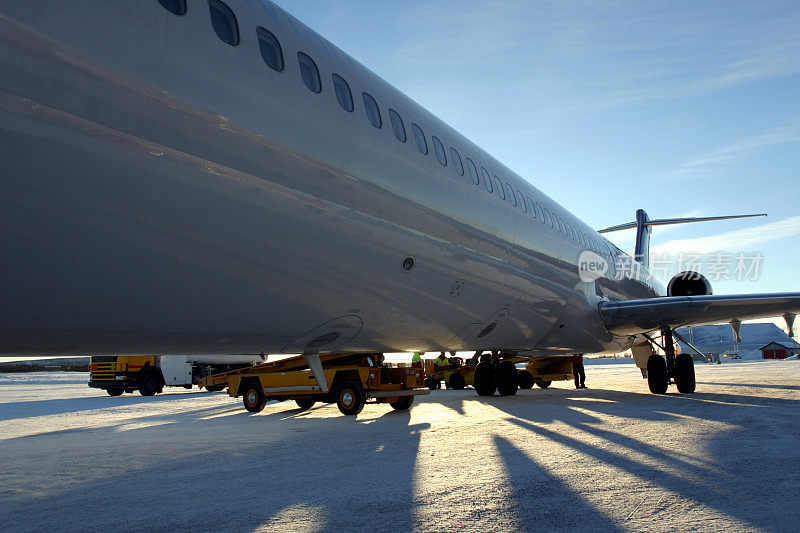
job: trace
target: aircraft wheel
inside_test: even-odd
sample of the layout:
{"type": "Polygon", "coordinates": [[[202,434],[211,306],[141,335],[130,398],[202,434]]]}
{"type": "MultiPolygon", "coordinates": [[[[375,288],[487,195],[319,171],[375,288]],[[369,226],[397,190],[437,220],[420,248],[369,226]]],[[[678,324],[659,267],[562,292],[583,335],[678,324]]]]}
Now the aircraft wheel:
{"type": "Polygon", "coordinates": [[[680,393],[688,394],[695,392],[696,384],[693,360],[690,354],[683,353],[677,355],[675,361],[674,377],[677,388],[680,393]]]}
{"type": "Polygon", "coordinates": [[[503,361],[498,365],[497,372],[497,388],[500,395],[505,396],[515,395],[518,390],[518,372],[515,365],[509,361],[503,361]]]}
{"type": "Polygon", "coordinates": [[[543,389],[545,389],[549,387],[552,383],[552,380],[542,380],[538,382],[537,381],[537,386],[543,389]]]}
{"type": "Polygon", "coordinates": [[[124,393],[124,389],[114,388],[110,389],[107,389],[107,393],[111,396],[114,397],[122,395],[124,393]]]}
{"type": "Polygon", "coordinates": [[[531,389],[534,384],[534,379],[532,374],[528,370],[519,371],[518,379],[519,389],[531,389]]]}
{"type": "Polygon", "coordinates": [[[454,373],[450,377],[448,381],[449,387],[455,390],[461,390],[465,388],[466,384],[464,377],[460,374],[454,373]]]}
{"type": "Polygon", "coordinates": [[[157,378],[154,372],[150,371],[147,371],[140,377],[138,390],[142,396],[152,396],[158,392],[159,386],[157,378]]]}
{"type": "Polygon", "coordinates": [[[394,410],[401,411],[409,410],[412,405],[414,400],[414,396],[405,396],[400,398],[396,401],[389,404],[394,410]]]}
{"type": "Polygon", "coordinates": [[[304,411],[310,409],[316,403],[315,400],[311,399],[295,399],[296,403],[300,409],[304,411]]]}
{"type": "Polygon", "coordinates": [[[668,382],[666,363],[665,359],[661,355],[654,354],[649,357],[647,364],[647,380],[650,391],[654,394],[664,394],[667,392],[668,382]]]}
{"type": "Polygon", "coordinates": [[[366,401],[366,395],[361,385],[356,382],[347,382],[337,388],[336,400],[337,406],[342,413],[346,415],[356,415],[362,411],[366,401]]]}
{"type": "Polygon", "coordinates": [[[474,386],[479,396],[492,396],[497,388],[496,385],[495,369],[493,364],[487,361],[483,361],[476,366],[474,376],[474,386]]]}
{"type": "Polygon", "coordinates": [[[257,413],[263,410],[267,401],[263,393],[263,389],[257,380],[253,380],[248,382],[244,387],[242,396],[245,409],[249,412],[253,413],[257,413]]]}

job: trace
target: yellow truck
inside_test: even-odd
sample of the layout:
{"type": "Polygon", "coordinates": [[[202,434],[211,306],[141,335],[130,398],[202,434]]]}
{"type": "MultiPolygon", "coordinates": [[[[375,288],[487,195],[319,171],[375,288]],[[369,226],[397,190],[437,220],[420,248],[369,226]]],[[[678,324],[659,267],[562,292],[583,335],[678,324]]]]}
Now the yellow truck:
{"type": "MultiPolygon", "coordinates": [[[[555,381],[573,379],[572,368],[569,356],[554,356],[550,357],[538,357],[534,359],[522,357],[506,357],[502,366],[495,367],[495,372],[504,371],[514,372],[517,363],[529,362],[524,369],[516,368],[518,387],[522,389],[531,389],[535,384],[541,388],[547,388],[555,381]]],[[[482,354],[467,361],[460,358],[449,358],[449,367],[443,368],[435,365],[433,360],[426,360],[424,365],[426,373],[425,384],[429,389],[439,389],[444,381],[445,387],[458,390],[463,389],[467,386],[475,386],[475,373],[478,361],[491,362],[491,356],[487,354],[482,354]]],[[[493,394],[495,389],[490,384],[484,393],[493,394]]],[[[494,376],[488,378],[494,385],[494,376]]]]}
{"type": "Polygon", "coordinates": [[[253,413],[260,412],[269,400],[294,400],[301,409],[309,409],[317,402],[335,403],[344,415],[357,415],[367,403],[388,403],[394,410],[406,410],[411,407],[415,396],[430,393],[429,389],[424,386],[424,370],[417,368],[391,368],[382,364],[382,354],[363,355],[341,354],[307,354],[210,376],[200,380],[201,386],[216,386],[224,382],[231,397],[241,397],[246,410],[253,413]]]}
{"type": "MultiPolygon", "coordinates": [[[[199,383],[200,379],[209,375],[246,367],[264,361],[260,355],[226,356],[205,355],[201,356],[156,356],[95,356],[90,359],[90,376],[89,387],[103,389],[111,396],[118,396],[126,392],[133,392],[137,390],[144,396],[151,396],[162,391],[165,386],[178,386],[190,389],[199,383]]],[[[221,391],[225,384],[218,383],[205,388],[210,391],[221,391]]]]}

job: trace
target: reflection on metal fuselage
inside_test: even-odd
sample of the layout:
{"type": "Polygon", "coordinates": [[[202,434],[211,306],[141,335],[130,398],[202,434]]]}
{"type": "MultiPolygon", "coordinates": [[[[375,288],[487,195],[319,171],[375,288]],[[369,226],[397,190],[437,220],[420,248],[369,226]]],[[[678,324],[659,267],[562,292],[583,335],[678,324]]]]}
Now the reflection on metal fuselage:
{"type": "Polygon", "coordinates": [[[246,2],[229,2],[240,20],[241,44],[233,48],[216,38],[201,2],[178,18],[154,2],[127,3],[91,1],[56,3],[33,0],[0,7],[0,203],[0,237],[3,249],[0,280],[0,354],[249,353],[295,351],[301,339],[320,343],[319,350],[364,351],[523,349],[588,353],[619,350],[627,340],[606,333],[596,307],[600,300],[653,297],[661,288],[633,277],[585,283],[578,278],[578,258],[584,247],[446,166],[418,152],[412,141],[398,143],[388,125],[388,107],[400,112],[410,136],[412,121],[540,202],[596,239],[605,239],[415,103],[272,4],[269,15],[246,2]],[[329,79],[334,71],[349,81],[354,95],[367,90],[378,102],[386,124],[379,130],[369,124],[360,105],[350,114],[339,107],[329,79]],[[272,71],[260,61],[255,26],[264,25],[280,39],[287,65],[283,72],[272,71]],[[315,94],[304,88],[295,59],[297,50],[313,56],[323,76],[323,92],[315,94]]]}

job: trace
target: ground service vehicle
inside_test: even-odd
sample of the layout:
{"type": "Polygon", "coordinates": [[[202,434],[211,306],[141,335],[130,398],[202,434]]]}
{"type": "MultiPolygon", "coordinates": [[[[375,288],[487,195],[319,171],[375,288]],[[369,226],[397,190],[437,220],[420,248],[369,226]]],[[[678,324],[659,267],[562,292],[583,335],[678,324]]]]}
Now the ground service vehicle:
{"type": "Polygon", "coordinates": [[[437,367],[432,360],[425,360],[426,377],[425,384],[431,389],[439,389],[443,380],[447,388],[462,389],[469,385],[474,386],[479,395],[493,395],[496,389],[503,395],[515,394],[517,388],[529,389],[536,385],[543,389],[549,387],[553,381],[573,379],[570,357],[560,356],[542,357],[532,360],[522,357],[515,357],[509,354],[485,353],[470,358],[465,365],[461,358],[450,358],[450,368],[437,367]],[[517,369],[516,364],[528,361],[526,369],[517,369]],[[476,372],[480,377],[476,385],[476,372]]]}
{"type": "Polygon", "coordinates": [[[432,360],[425,360],[425,385],[431,389],[440,389],[442,380],[445,384],[445,387],[458,390],[464,389],[466,386],[474,384],[474,376],[475,364],[464,364],[463,358],[452,357],[448,359],[450,364],[448,368],[437,367],[432,360]]]}
{"type": "Polygon", "coordinates": [[[367,403],[388,403],[396,410],[406,410],[410,408],[416,395],[428,394],[430,389],[423,387],[424,371],[418,368],[391,368],[380,364],[382,354],[359,355],[347,354],[313,354],[294,357],[210,376],[199,381],[204,386],[215,386],[223,382],[227,384],[229,396],[242,398],[245,409],[250,412],[260,412],[268,400],[294,400],[302,410],[310,409],[316,402],[335,402],[344,415],[357,415],[367,403]]]}
{"type": "MultiPolygon", "coordinates": [[[[149,396],[162,391],[164,386],[181,386],[188,389],[197,384],[202,377],[226,371],[247,367],[264,360],[259,356],[159,356],[96,356],[91,358],[89,387],[104,389],[112,396],[118,396],[126,392],[137,390],[144,396],[149,396]]],[[[210,391],[218,391],[224,389],[224,384],[216,383],[205,388],[210,391]]]]}
{"type": "Polygon", "coordinates": [[[542,388],[546,388],[550,386],[553,381],[566,380],[570,380],[574,379],[570,357],[545,357],[532,360],[526,366],[525,370],[518,370],[519,388],[528,389],[532,388],[534,384],[542,388]]]}

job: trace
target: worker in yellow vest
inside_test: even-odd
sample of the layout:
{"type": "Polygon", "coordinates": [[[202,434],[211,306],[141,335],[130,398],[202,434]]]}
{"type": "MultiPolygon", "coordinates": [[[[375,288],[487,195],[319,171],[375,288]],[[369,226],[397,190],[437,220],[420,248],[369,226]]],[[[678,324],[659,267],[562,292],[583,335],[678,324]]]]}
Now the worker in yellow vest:
{"type": "Polygon", "coordinates": [[[441,370],[448,369],[450,365],[448,358],[445,356],[445,352],[441,352],[439,356],[434,360],[434,365],[436,370],[441,370]]]}
{"type": "Polygon", "coordinates": [[[412,356],[412,360],[411,367],[414,368],[422,368],[422,354],[424,354],[424,352],[414,352],[412,356]]]}

